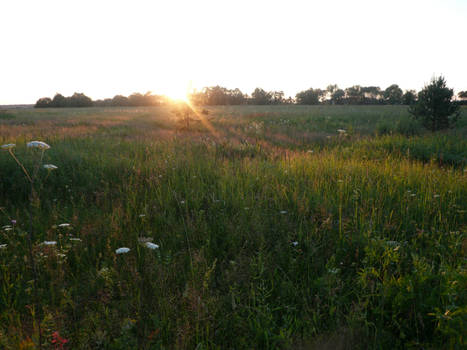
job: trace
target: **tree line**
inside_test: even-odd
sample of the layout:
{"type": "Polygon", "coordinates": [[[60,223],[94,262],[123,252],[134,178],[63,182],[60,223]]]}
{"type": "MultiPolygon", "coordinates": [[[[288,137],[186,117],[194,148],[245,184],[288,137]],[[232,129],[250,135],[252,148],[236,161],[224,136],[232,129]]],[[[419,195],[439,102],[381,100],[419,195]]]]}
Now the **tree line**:
{"type": "MultiPolygon", "coordinates": [[[[356,85],[343,89],[335,85],[329,85],[326,89],[312,88],[298,92],[294,98],[285,96],[283,91],[267,91],[261,88],[257,88],[249,95],[244,93],[239,89],[229,89],[220,86],[206,87],[199,91],[192,92],[188,97],[191,103],[195,105],[266,105],[284,105],[288,104],[311,105],[325,104],[340,105],[413,105],[420,96],[415,90],[409,90],[403,91],[396,83],[383,90],[377,86],[364,86],[356,85]]],[[[66,97],[58,93],[52,98],[46,97],[41,98],[35,103],[35,108],[59,107],[106,107],[159,106],[167,104],[171,101],[168,97],[147,92],[146,94],[134,93],[129,96],[117,95],[112,98],[103,99],[94,101],[82,93],[75,93],[71,96],[66,97]]],[[[467,91],[462,91],[457,94],[459,104],[467,104],[467,91]]]]}
{"type": "Polygon", "coordinates": [[[58,93],[52,98],[46,97],[40,98],[35,105],[36,108],[50,108],[73,107],[111,107],[118,106],[123,107],[146,106],[159,106],[167,103],[168,99],[164,96],[151,94],[149,91],[147,94],[135,93],[129,96],[117,95],[112,98],[102,99],[93,101],[91,98],[82,93],[74,93],[72,96],[66,97],[58,93]]]}

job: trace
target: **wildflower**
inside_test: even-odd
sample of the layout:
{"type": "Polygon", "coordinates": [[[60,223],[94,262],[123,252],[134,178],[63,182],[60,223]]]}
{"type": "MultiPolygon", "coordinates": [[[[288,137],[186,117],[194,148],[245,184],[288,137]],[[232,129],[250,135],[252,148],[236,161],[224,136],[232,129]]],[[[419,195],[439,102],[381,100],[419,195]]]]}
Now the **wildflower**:
{"type": "Polygon", "coordinates": [[[0,244],[0,249],[6,249],[7,245],[8,244],[0,244]]]}
{"type": "Polygon", "coordinates": [[[285,214],[288,212],[284,210],[283,210],[279,212],[281,213],[279,214],[285,214]]]}
{"type": "Polygon", "coordinates": [[[58,227],[68,227],[71,225],[68,223],[61,223],[63,224],[59,224],[58,227]]]}
{"type": "Polygon", "coordinates": [[[32,141],[27,143],[27,147],[32,148],[38,148],[44,150],[50,149],[50,146],[44,142],[40,141],[32,141]]]}
{"type": "Polygon", "coordinates": [[[185,200],[181,200],[183,201],[180,201],[181,204],[185,204],[185,200]]]}
{"type": "Polygon", "coordinates": [[[10,227],[6,227],[5,229],[4,227],[4,231],[10,231],[14,228],[10,227]]]}
{"type": "Polygon", "coordinates": [[[307,153],[314,153],[314,151],[312,150],[308,150],[307,153]]]}
{"type": "Polygon", "coordinates": [[[58,243],[55,241],[45,241],[44,240],[43,245],[52,246],[56,245],[58,243]]]}
{"type": "Polygon", "coordinates": [[[332,269],[328,269],[328,272],[332,274],[336,274],[339,273],[340,269],[338,268],[330,268],[332,269]]]}
{"type": "Polygon", "coordinates": [[[0,147],[3,149],[8,150],[13,148],[17,145],[13,144],[5,144],[0,147]]]}
{"type": "Polygon", "coordinates": [[[139,217],[141,218],[147,216],[144,214],[140,214],[139,217]]]}
{"type": "Polygon", "coordinates": [[[70,237],[69,240],[72,241],[77,241],[81,242],[82,240],[80,238],[70,237]]]}
{"type": "Polygon", "coordinates": [[[69,342],[68,341],[67,339],[63,338],[60,336],[58,331],[56,331],[52,333],[52,339],[51,343],[54,345],[55,349],[64,349],[64,345],[69,342]]]}
{"type": "Polygon", "coordinates": [[[146,242],[144,245],[148,248],[154,250],[154,249],[158,249],[159,247],[160,246],[151,242],[146,242]]]}
{"type": "Polygon", "coordinates": [[[122,247],[115,250],[116,254],[124,254],[129,252],[130,250],[131,249],[126,247],[122,247]]]}
{"type": "Polygon", "coordinates": [[[342,134],[346,133],[346,130],[344,129],[338,129],[337,132],[340,132],[338,133],[342,134]]]}
{"type": "Polygon", "coordinates": [[[292,242],[293,247],[294,246],[297,246],[298,245],[298,241],[296,241],[292,242]]]}
{"type": "Polygon", "coordinates": [[[16,220],[11,220],[11,222],[14,226],[17,222],[16,220]]]}
{"type": "Polygon", "coordinates": [[[43,168],[49,170],[54,170],[58,168],[58,167],[52,164],[45,164],[44,163],[43,168]]]}
{"type": "Polygon", "coordinates": [[[1,228],[3,229],[7,229],[13,227],[10,225],[6,225],[1,228]]]}
{"type": "Polygon", "coordinates": [[[434,198],[438,198],[441,196],[438,194],[434,194],[433,198],[434,196],[434,198]]]}

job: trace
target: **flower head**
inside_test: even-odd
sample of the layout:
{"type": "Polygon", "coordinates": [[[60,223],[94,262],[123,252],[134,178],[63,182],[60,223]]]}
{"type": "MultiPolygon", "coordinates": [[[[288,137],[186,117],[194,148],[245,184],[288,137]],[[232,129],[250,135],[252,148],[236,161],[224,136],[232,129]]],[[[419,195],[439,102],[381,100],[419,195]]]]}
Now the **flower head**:
{"type": "Polygon", "coordinates": [[[80,243],[81,239],[79,238],[72,237],[68,239],[71,241],[79,241],[80,243]]]}
{"type": "Polygon", "coordinates": [[[115,250],[116,254],[124,254],[129,252],[130,250],[131,249],[126,247],[122,247],[115,250]]]}
{"type": "Polygon", "coordinates": [[[8,244],[0,244],[0,249],[6,249],[7,245],[8,244]]]}
{"type": "Polygon", "coordinates": [[[43,168],[49,170],[54,170],[58,168],[58,167],[52,164],[45,164],[44,163],[43,168]]]}
{"type": "Polygon", "coordinates": [[[40,141],[32,141],[27,143],[27,147],[32,148],[38,148],[44,150],[50,149],[50,147],[47,143],[40,141]]]}
{"type": "Polygon", "coordinates": [[[338,129],[337,132],[341,134],[347,133],[346,132],[346,130],[344,129],[338,129]]]}
{"type": "Polygon", "coordinates": [[[1,146],[1,150],[2,149],[8,150],[13,148],[17,145],[14,144],[5,144],[1,146]]]}
{"type": "Polygon", "coordinates": [[[43,245],[52,246],[56,245],[58,243],[55,241],[45,241],[44,240],[43,245]]]}
{"type": "Polygon", "coordinates": [[[151,242],[146,242],[144,245],[148,248],[154,250],[154,249],[158,249],[159,247],[160,246],[156,244],[151,242]]]}
{"type": "Polygon", "coordinates": [[[71,225],[68,223],[61,223],[63,224],[59,224],[58,227],[68,227],[71,225]]]}

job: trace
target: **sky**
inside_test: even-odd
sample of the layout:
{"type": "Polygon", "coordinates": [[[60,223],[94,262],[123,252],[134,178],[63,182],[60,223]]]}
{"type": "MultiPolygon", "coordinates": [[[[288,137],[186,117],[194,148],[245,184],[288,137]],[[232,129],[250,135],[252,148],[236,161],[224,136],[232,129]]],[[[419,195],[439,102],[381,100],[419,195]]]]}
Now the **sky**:
{"type": "Polygon", "coordinates": [[[324,88],[330,84],[337,84],[342,88],[354,85],[386,87],[396,82],[402,89],[421,89],[433,76],[444,75],[448,85],[456,91],[467,90],[467,46],[464,41],[467,30],[467,0],[324,0],[318,1],[280,0],[195,0],[40,0],[0,0],[0,104],[34,103],[39,97],[53,97],[58,91],[67,97],[75,92],[82,92],[94,99],[112,97],[117,94],[129,95],[134,92],[164,94],[174,97],[183,97],[190,88],[219,85],[229,88],[238,88],[249,94],[258,86],[266,90],[283,90],[288,97],[308,88],[324,88]]]}

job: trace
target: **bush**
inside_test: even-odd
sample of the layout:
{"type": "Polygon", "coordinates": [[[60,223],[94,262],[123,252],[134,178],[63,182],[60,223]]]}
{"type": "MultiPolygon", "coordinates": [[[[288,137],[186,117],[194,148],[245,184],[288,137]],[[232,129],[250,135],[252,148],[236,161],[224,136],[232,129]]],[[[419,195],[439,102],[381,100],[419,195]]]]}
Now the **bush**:
{"type": "Polygon", "coordinates": [[[419,92],[417,102],[409,108],[409,112],[413,115],[415,119],[420,120],[425,127],[433,132],[439,130],[446,129],[455,125],[459,115],[459,111],[460,107],[457,103],[452,101],[453,94],[453,90],[448,88],[444,78],[440,76],[437,78],[433,78],[430,84],[425,86],[423,90],[419,92]]]}

